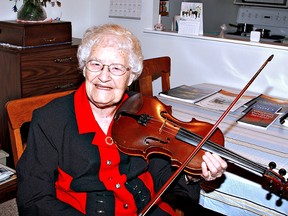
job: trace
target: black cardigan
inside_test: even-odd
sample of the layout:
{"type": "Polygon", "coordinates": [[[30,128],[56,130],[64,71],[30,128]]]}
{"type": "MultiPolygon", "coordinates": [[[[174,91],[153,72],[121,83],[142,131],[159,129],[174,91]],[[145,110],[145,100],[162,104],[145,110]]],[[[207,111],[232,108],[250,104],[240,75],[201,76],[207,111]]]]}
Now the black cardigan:
{"type": "MultiPolygon", "coordinates": [[[[20,215],[34,215],[69,216],[84,215],[79,211],[56,198],[56,194],[55,183],[59,177],[59,168],[72,177],[72,181],[70,187],[74,192],[83,192],[87,194],[86,209],[86,215],[104,215],[100,213],[105,211],[105,215],[115,215],[114,196],[99,179],[98,173],[100,160],[97,156],[99,153],[97,145],[91,145],[95,133],[79,134],[75,115],[74,104],[74,93],[55,100],[47,105],[37,110],[33,114],[33,118],[30,126],[27,147],[16,167],[18,180],[18,195],[17,199],[20,215]]],[[[120,153],[121,163],[119,167],[120,172],[127,175],[127,182],[126,187],[134,197],[136,204],[139,213],[149,201],[150,197],[150,193],[138,176],[142,173],[148,170],[153,178],[155,189],[157,192],[173,172],[173,168],[169,165],[169,161],[164,158],[154,157],[149,160],[149,163],[140,157],[135,157],[120,153]]],[[[171,193],[183,195],[197,201],[199,197],[200,188],[199,184],[190,185],[186,183],[183,174],[169,189],[166,194],[171,193]]],[[[149,215],[169,215],[157,207],[154,207],[149,213],[149,215]]]]}

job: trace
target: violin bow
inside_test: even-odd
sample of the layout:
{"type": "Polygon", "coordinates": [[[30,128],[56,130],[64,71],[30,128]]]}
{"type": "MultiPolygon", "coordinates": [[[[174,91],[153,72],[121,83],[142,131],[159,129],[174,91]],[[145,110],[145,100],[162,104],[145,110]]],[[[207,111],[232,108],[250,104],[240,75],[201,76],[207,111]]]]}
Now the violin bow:
{"type": "Polygon", "coordinates": [[[252,83],[257,77],[267,64],[273,59],[274,55],[272,53],[272,55],[267,58],[267,59],[258,70],[250,80],[235,98],[232,102],[219,118],[214,125],[206,135],[198,144],[195,148],[181,165],[156,194],[145,207],[139,215],[140,216],[144,216],[158,200],[160,197],[184,169],[200,150],[205,143],[207,141],[217,128],[221,122],[227,115],[233,107],[245,92],[252,83]]]}

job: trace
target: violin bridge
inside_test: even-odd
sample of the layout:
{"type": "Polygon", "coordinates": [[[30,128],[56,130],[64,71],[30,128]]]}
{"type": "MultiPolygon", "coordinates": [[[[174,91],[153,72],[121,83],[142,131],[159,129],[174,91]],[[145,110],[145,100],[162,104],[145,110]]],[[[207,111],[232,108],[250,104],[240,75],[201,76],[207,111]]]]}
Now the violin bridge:
{"type": "Polygon", "coordinates": [[[161,133],[163,128],[165,125],[167,121],[167,117],[161,126],[158,131],[160,135],[160,133],[161,133]]]}

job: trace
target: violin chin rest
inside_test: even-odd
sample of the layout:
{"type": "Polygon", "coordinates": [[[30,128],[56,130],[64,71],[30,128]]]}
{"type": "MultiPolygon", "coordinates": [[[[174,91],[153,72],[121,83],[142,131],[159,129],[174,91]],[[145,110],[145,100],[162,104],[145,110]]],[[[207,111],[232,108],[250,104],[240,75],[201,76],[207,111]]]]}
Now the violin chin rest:
{"type": "Polygon", "coordinates": [[[140,93],[136,93],[128,98],[127,100],[122,103],[116,112],[114,118],[114,120],[116,120],[120,117],[121,113],[125,113],[134,114],[138,113],[141,109],[143,105],[143,95],[140,93]]]}

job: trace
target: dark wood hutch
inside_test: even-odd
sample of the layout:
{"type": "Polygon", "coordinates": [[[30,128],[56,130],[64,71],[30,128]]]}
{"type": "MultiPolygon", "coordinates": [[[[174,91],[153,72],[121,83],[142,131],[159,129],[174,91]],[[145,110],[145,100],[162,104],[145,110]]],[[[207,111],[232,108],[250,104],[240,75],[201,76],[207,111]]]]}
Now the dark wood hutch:
{"type": "Polygon", "coordinates": [[[84,80],[81,72],[78,68],[77,51],[80,40],[70,36],[71,40],[67,41],[67,32],[71,35],[71,28],[69,29],[70,22],[60,22],[66,26],[58,26],[59,22],[39,25],[33,25],[9,22],[6,28],[6,22],[0,22],[0,98],[0,144],[0,148],[7,152],[10,156],[7,160],[7,164],[13,168],[13,163],[9,135],[6,109],[4,108],[7,101],[14,99],[45,94],[67,90],[76,89],[84,80]],[[41,43],[37,35],[45,39],[45,44],[36,45],[22,46],[5,43],[1,39],[1,34],[5,33],[9,34],[14,28],[18,28],[16,37],[24,37],[30,33],[29,39],[22,41],[28,43],[33,44],[33,37],[41,43]],[[49,37],[47,34],[48,32],[42,31],[47,27],[49,30],[49,37]],[[26,30],[32,26],[34,29],[28,31],[26,30]],[[26,31],[20,34],[18,31],[26,31]],[[53,24],[55,27],[53,32],[53,24]],[[63,29],[62,34],[60,29],[63,29]]]}

